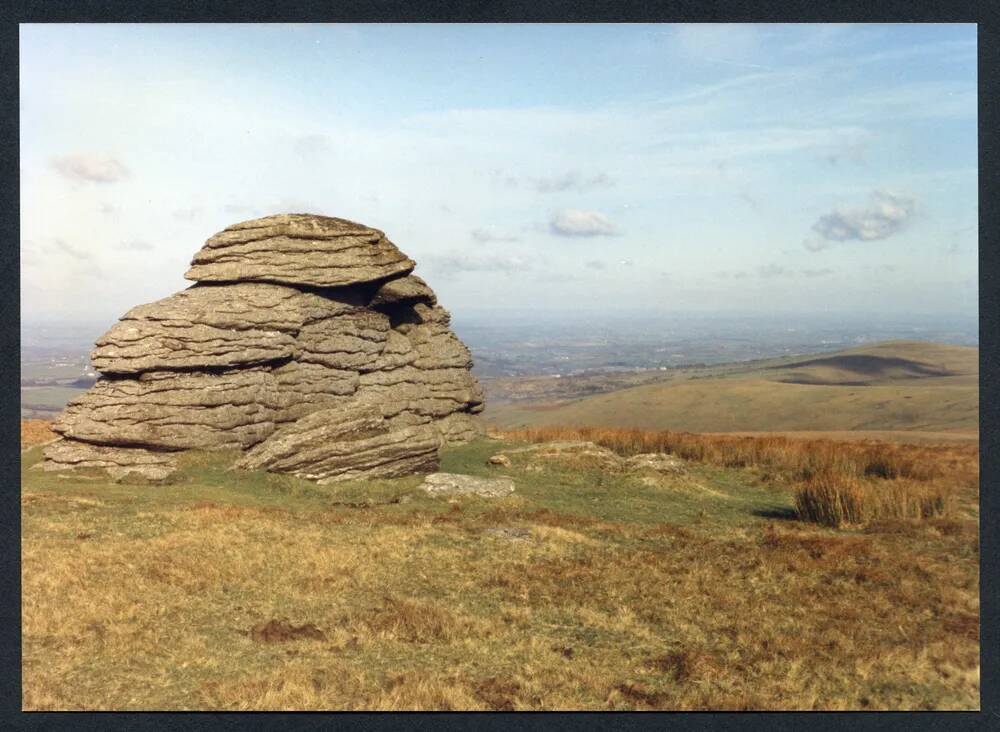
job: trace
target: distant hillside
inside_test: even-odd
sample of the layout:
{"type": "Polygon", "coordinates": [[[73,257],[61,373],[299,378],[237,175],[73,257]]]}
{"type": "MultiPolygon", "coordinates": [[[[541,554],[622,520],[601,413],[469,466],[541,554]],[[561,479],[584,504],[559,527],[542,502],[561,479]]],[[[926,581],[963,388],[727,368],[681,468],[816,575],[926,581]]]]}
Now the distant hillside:
{"type": "MultiPolygon", "coordinates": [[[[550,380],[551,387],[541,388],[542,380],[533,379],[520,391],[514,383],[502,383],[500,399],[487,401],[486,422],[499,427],[546,425],[627,427],[705,432],[840,431],[975,432],[978,428],[978,348],[907,341],[893,341],[833,353],[799,356],[741,364],[636,375],[635,380],[655,382],[601,392],[600,376],[550,380]]],[[[611,377],[618,383],[628,379],[620,374],[611,377]]]]}

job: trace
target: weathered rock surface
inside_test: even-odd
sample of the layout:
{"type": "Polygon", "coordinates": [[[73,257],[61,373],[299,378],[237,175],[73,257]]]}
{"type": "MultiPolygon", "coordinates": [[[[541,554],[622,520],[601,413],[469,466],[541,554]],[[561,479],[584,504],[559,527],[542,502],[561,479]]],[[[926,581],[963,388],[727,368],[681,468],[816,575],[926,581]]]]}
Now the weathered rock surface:
{"type": "Polygon", "coordinates": [[[245,330],[241,331],[227,330],[202,325],[170,326],[154,321],[120,321],[98,340],[91,361],[97,370],[107,374],[124,374],[167,369],[189,369],[239,366],[291,359],[300,354],[295,338],[277,331],[245,330]]]}
{"type": "MultiPolygon", "coordinates": [[[[452,445],[467,443],[484,436],[484,429],[481,423],[467,412],[455,412],[441,419],[436,424],[442,435],[446,444],[452,445]]],[[[477,408],[481,409],[483,405],[480,403],[477,408]]]]}
{"type": "Polygon", "coordinates": [[[282,429],[266,442],[251,450],[236,463],[236,467],[252,470],[263,469],[289,473],[324,484],[332,482],[360,478],[387,478],[434,470],[437,466],[441,435],[430,424],[394,429],[371,404],[355,404],[315,412],[282,429]]]}
{"type": "Polygon", "coordinates": [[[305,325],[299,333],[298,342],[302,350],[300,360],[307,363],[317,363],[332,368],[346,368],[366,371],[374,367],[386,345],[390,327],[388,318],[380,313],[360,308],[351,312],[305,325]]]}
{"type": "Polygon", "coordinates": [[[60,439],[49,445],[43,451],[45,460],[34,467],[49,471],[64,471],[79,468],[91,468],[105,470],[112,478],[119,480],[134,476],[156,481],[168,477],[177,467],[175,458],[168,453],[150,451],[140,448],[126,448],[102,446],[70,440],[60,439]]]}
{"type": "Polygon", "coordinates": [[[509,495],[515,492],[515,482],[509,478],[485,478],[467,475],[444,473],[433,473],[426,477],[420,488],[431,495],[473,495],[490,498],[497,498],[509,495]]]}
{"type": "Polygon", "coordinates": [[[189,369],[234,366],[295,358],[301,350],[295,337],[305,326],[359,310],[359,300],[351,304],[348,298],[335,299],[282,286],[256,283],[241,283],[228,286],[195,286],[166,298],[134,308],[97,341],[91,357],[95,369],[108,374],[127,374],[162,369],[189,369]]]}
{"type": "Polygon", "coordinates": [[[281,404],[274,376],[264,368],[221,372],[146,372],[133,379],[99,379],[89,391],[71,401],[52,427],[66,438],[105,445],[154,447],[160,449],[245,449],[263,440],[273,432],[281,404]]]}
{"type": "Polygon", "coordinates": [[[378,400],[385,405],[386,416],[394,416],[403,412],[409,412],[429,418],[442,418],[466,408],[470,409],[480,409],[483,402],[483,392],[466,369],[421,369],[410,365],[395,369],[362,374],[359,379],[361,392],[367,395],[378,395],[378,400]]]}
{"type": "Polygon", "coordinates": [[[322,294],[276,284],[243,282],[222,285],[210,284],[197,284],[166,298],[131,309],[121,320],[149,320],[183,324],[190,323],[235,330],[259,329],[296,333],[307,323],[335,316],[365,305],[363,294],[347,290],[329,291],[322,294]]]}
{"type": "Polygon", "coordinates": [[[195,256],[185,278],[198,281],[229,282],[262,281],[321,287],[340,287],[396,278],[410,273],[416,264],[400,252],[381,231],[342,219],[304,214],[282,214],[236,224],[210,238],[195,256]]]}
{"type": "Polygon", "coordinates": [[[359,385],[359,373],[350,369],[336,369],[320,364],[292,361],[272,370],[277,386],[280,409],[277,418],[278,422],[289,422],[321,409],[325,409],[344,403],[354,395],[359,385]]]}
{"type": "Polygon", "coordinates": [[[246,451],[241,467],[288,472],[321,481],[393,476],[436,469],[438,446],[470,441],[483,433],[473,415],[484,409],[484,393],[470,373],[472,355],[450,330],[450,317],[426,282],[410,273],[415,265],[378,230],[341,219],[301,214],[284,214],[236,224],[210,238],[194,258],[187,278],[199,281],[184,291],[134,308],[96,342],[91,361],[103,375],[89,391],[71,402],[52,428],[64,438],[46,454],[45,468],[103,467],[119,475],[170,471],[175,464],[165,451],[196,449],[238,449],[246,451]]]}

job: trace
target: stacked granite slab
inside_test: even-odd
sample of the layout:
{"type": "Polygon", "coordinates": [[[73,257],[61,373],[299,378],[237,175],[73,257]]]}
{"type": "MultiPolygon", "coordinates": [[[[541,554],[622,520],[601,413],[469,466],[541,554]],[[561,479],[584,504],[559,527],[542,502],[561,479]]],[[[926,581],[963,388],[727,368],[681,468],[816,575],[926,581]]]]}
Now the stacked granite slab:
{"type": "Polygon", "coordinates": [[[467,442],[481,431],[473,416],[483,409],[483,392],[472,376],[470,352],[450,330],[448,314],[425,281],[411,274],[415,264],[378,230],[342,219],[303,214],[282,214],[236,224],[208,239],[185,276],[197,284],[164,299],[134,308],[97,341],[91,360],[102,376],[89,391],[72,401],[52,427],[64,438],[47,447],[42,469],[101,468],[118,478],[133,474],[158,480],[176,469],[176,453],[185,450],[241,450],[235,467],[286,472],[323,482],[366,477],[389,477],[436,470],[440,445],[467,442]]]}

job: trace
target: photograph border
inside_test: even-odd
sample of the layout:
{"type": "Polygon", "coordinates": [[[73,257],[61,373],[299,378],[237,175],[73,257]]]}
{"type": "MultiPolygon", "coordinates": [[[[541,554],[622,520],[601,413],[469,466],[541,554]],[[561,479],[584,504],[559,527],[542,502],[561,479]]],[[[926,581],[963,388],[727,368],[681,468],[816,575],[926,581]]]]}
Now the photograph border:
{"type": "MultiPolygon", "coordinates": [[[[304,2],[284,3],[219,1],[203,7],[193,2],[131,2],[104,0],[8,2],[3,10],[0,58],[6,104],[0,117],[3,165],[9,183],[2,188],[4,257],[0,258],[4,286],[0,290],[0,309],[10,315],[20,312],[18,30],[20,23],[281,22],[508,22],[978,22],[979,84],[979,223],[981,546],[981,712],[817,712],[687,713],[665,712],[619,713],[322,713],[101,713],[21,712],[20,502],[17,489],[5,493],[0,532],[5,588],[0,609],[1,626],[0,653],[3,724],[15,729],[243,729],[247,728],[320,729],[328,726],[392,730],[474,726],[486,730],[536,726],[556,730],[591,726],[617,730],[672,724],[688,729],[747,729],[790,730],[804,727],[868,729],[994,729],[1000,726],[998,687],[1000,587],[997,582],[1000,497],[995,489],[1000,471],[1000,394],[996,335],[1000,329],[1000,267],[997,232],[1000,227],[1000,192],[996,177],[1000,123],[997,8],[978,2],[780,2],[763,9],[751,2],[680,2],[655,4],[630,0],[611,2],[580,1],[407,3],[403,2],[304,2]]],[[[4,486],[20,485],[19,433],[20,395],[13,376],[20,373],[20,318],[6,317],[1,328],[7,345],[0,356],[4,376],[5,449],[2,463],[4,486]]]]}

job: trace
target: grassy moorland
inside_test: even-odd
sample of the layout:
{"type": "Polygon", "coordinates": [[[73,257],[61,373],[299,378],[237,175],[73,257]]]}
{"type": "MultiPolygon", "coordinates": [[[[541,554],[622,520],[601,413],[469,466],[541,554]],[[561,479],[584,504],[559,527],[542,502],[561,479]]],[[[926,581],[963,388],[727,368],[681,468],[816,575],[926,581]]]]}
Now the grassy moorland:
{"type": "Polygon", "coordinates": [[[575,425],[701,432],[866,432],[873,436],[897,438],[928,433],[974,440],[978,430],[978,348],[898,340],[834,353],[666,372],[645,372],[629,377],[618,374],[486,382],[491,399],[484,418],[498,428],[575,425]],[[631,378],[656,382],[621,388],[631,378]]]}
{"type": "MultiPolygon", "coordinates": [[[[915,452],[883,456],[883,475],[864,475],[879,460],[827,447],[828,463],[858,466],[864,479],[932,481],[937,470],[957,470],[947,514],[923,519],[879,519],[835,529],[797,519],[795,498],[807,462],[792,445],[727,446],[690,437],[660,446],[689,458],[683,471],[651,480],[574,462],[517,460],[509,467],[486,466],[486,457],[523,441],[489,439],[445,452],[442,470],[514,477],[518,492],[499,501],[431,499],[417,490],[420,477],[322,487],[286,476],[227,472],[225,454],[189,454],[177,479],[159,486],[113,484],[94,474],[61,478],[32,469],[41,448],[24,452],[22,494],[23,705],[25,709],[679,709],[979,709],[978,491],[973,458],[956,447],[921,447],[920,464],[906,467],[915,452]]],[[[648,446],[631,433],[612,446],[624,453],[648,446]]],[[[588,437],[614,443],[608,433],[588,437]]]]}

